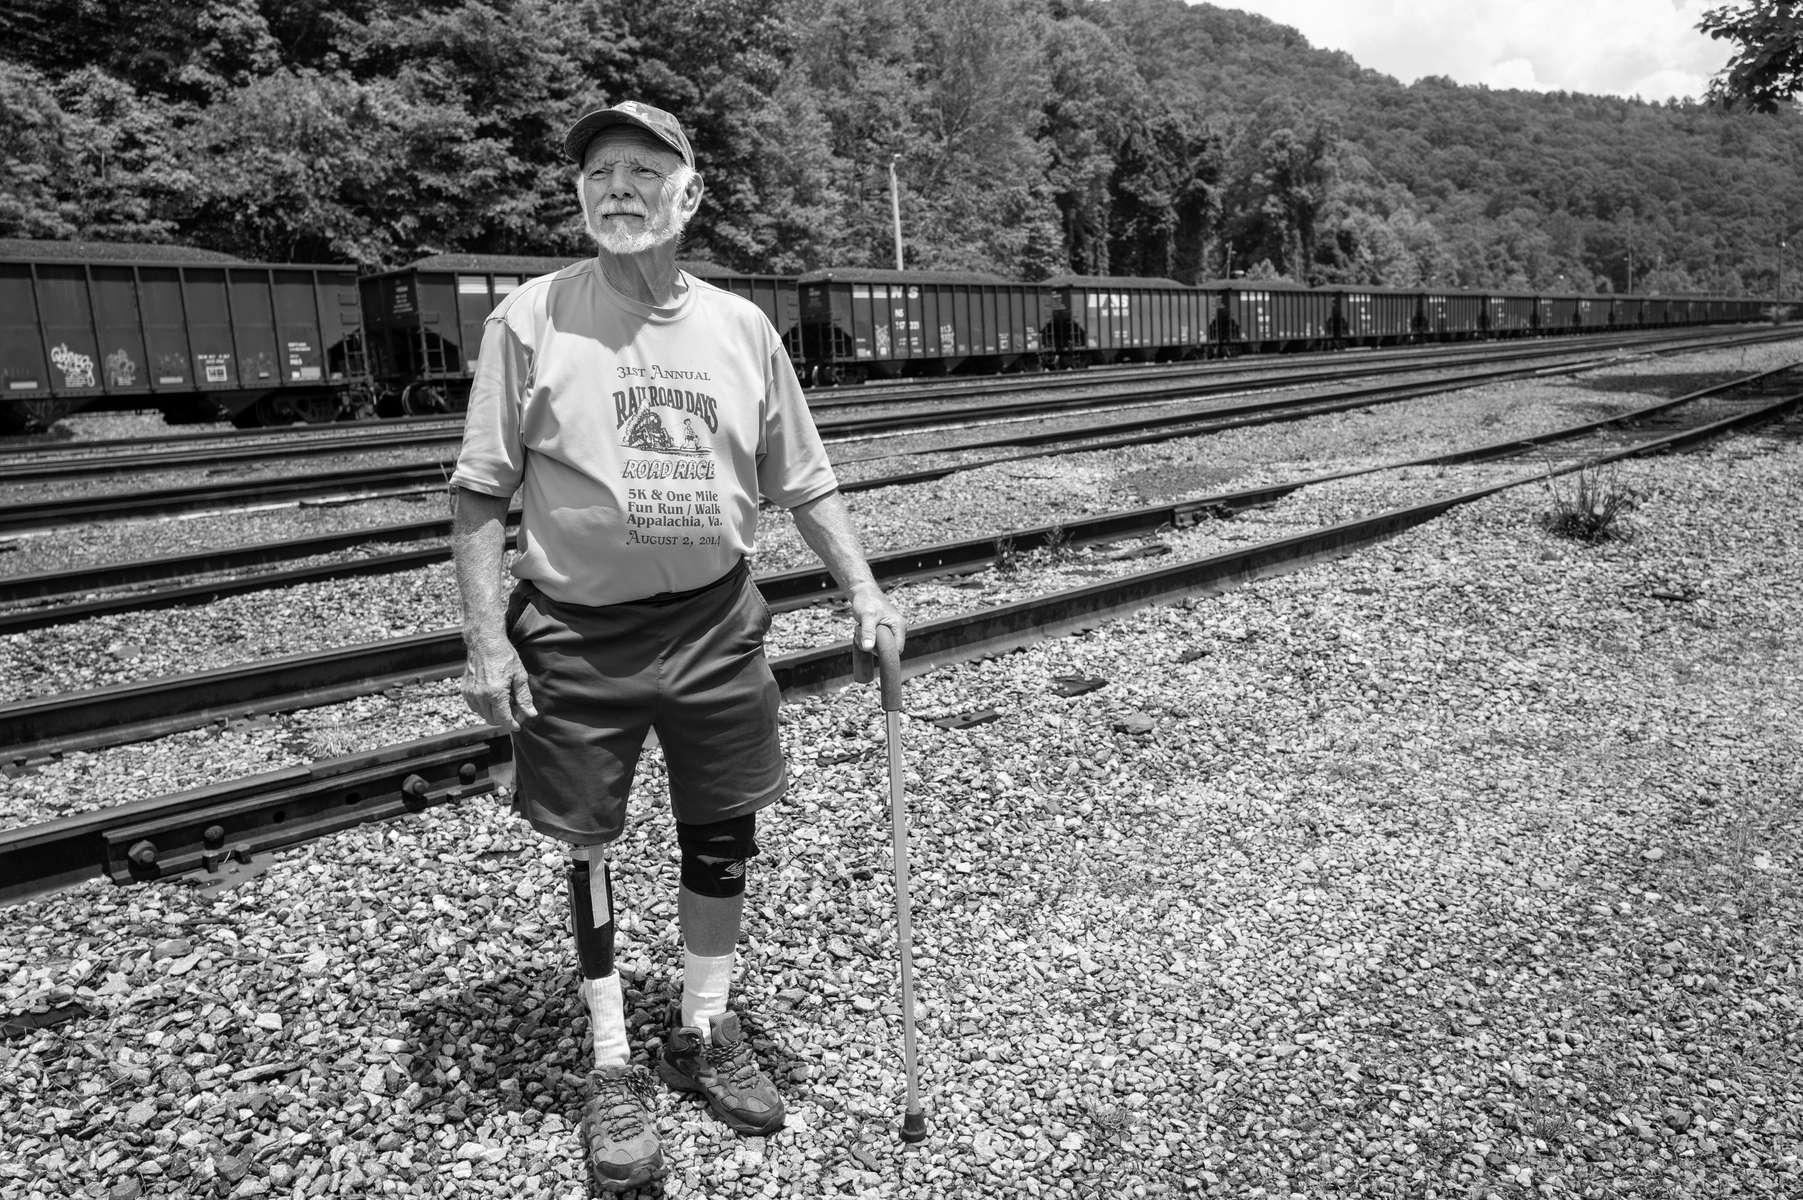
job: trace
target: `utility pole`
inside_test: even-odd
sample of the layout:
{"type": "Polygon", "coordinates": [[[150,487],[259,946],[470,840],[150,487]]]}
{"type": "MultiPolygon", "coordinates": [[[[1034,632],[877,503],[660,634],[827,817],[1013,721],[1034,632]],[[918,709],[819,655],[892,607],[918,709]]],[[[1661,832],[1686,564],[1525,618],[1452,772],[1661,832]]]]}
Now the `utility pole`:
{"type": "Polygon", "coordinates": [[[1629,295],[1633,293],[1634,255],[1634,250],[1630,247],[1627,252],[1628,258],[1627,286],[1626,291],[1629,295]]]}
{"type": "Polygon", "coordinates": [[[895,267],[898,271],[903,270],[903,247],[899,201],[899,189],[896,168],[896,164],[900,157],[899,153],[893,153],[888,168],[891,194],[894,241],[895,267]]]}

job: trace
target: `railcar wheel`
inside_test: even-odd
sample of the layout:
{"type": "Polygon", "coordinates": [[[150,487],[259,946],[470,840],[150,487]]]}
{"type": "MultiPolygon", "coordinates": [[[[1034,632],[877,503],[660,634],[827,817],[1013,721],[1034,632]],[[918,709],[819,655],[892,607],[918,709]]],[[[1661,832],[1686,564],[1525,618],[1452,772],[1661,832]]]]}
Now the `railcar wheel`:
{"type": "Polygon", "coordinates": [[[378,398],[374,392],[364,387],[353,387],[346,392],[339,403],[335,419],[341,421],[358,421],[375,419],[380,415],[378,398]]]}
{"type": "Polygon", "coordinates": [[[435,415],[448,413],[450,408],[443,394],[435,387],[429,384],[415,383],[407,386],[401,394],[401,408],[404,415],[413,416],[435,415]]]}

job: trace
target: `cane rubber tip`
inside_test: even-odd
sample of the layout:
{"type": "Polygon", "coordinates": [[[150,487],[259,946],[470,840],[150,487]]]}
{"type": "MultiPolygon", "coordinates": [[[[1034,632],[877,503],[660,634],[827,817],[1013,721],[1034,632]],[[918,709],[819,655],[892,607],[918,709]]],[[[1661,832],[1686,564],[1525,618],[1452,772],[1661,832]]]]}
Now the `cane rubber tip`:
{"type": "Polygon", "coordinates": [[[923,1111],[910,1111],[905,1113],[900,1132],[901,1139],[908,1143],[917,1143],[928,1137],[928,1125],[923,1111]]]}

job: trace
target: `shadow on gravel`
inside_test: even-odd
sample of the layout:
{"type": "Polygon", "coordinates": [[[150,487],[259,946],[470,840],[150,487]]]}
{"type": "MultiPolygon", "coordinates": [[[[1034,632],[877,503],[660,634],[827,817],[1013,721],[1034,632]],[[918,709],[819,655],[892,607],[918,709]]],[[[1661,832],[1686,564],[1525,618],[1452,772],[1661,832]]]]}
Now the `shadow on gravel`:
{"type": "MultiPolygon", "coordinates": [[[[409,1079],[423,1090],[415,1106],[415,1139],[427,1139],[439,1125],[462,1126],[468,1139],[495,1113],[555,1113],[569,1123],[579,1121],[590,1058],[587,1015],[577,990],[578,982],[573,962],[570,969],[534,969],[474,981],[462,987],[423,991],[409,1006],[409,1079]]],[[[670,995],[660,982],[651,982],[648,995],[642,982],[622,975],[635,1063],[646,1066],[644,1034],[658,1030],[670,995]]],[[[664,1179],[632,1191],[605,1194],[625,1200],[659,1200],[666,1195],[664,1179]]]]}
{"type": "MultiPolygon", "coordinates": [[[[535,1110],[574,1120],[582,1107],[584,1078],[589,1065],[588,1018],[577,991],[574,963],[570,969],[534,969],[421,992],[407,1007],[407,1076],[422,1092],[414,1106],[416,1136],[425,1137],[439,1125],[456,1125],[474,1131],[495,1113],[535,1110]]],[[[624,998],[634,1062],[652,1069],[663,1041],[669,1007],[678,999],[673,980],[656,971],[647,979],[623,970],[624,998]]],[[[784,1028],[787,1012],[767,1021],[734,1005],[759,1062],[791,1104],[809,1092],[808,1082],[793,1080],[794,1070],[807,1060],[791,1052],[784,1028]]],[[[670,1103],[680,1119],[706,1120],[703,1106],[673,1095],[670,1103]]],[[[662,1180],[625,1195],[647,1199],[666,1195],[662,1180]]]]}
{"type": "MultiPolygon", "coordinates": [[[[1696,372],[1620,376],[1604,378],[1585,378],[1572,381],[1576,386],[1589,391],[1613,393],[1636,393],[1670,399],[1724,383],[1739,372],[1731,370],[1704,373],[1696,372]]],[[[1748,368],[1743,374],[1752,374],[1752,368],[1748,368]]]]}
{"type": "Polygon", "coordinates": [[[458,989],[434,989],[417,996],[406,1014],[411,1025],[408,1076],[424,1090],[415,1110],[458,1123],[496,1111],[567,1110],[580,1101],[575,1087],[586,1064],[583,1040],[587,1025],[572,973],[545,970],[478,980],[458,989]],[[554,1097],[548,1106],[541,1097],[554,1097]]]}
{"type": "Polygon", "coordinates": [[[1209,492],[1221,490],[1231,481],[1244,473],[1243,469],[1175,464],[1163,464],[1120,474],[1113,481],[1115,488],[1135,494],[1142,503],[1152,504],[1197,492],[1209,492]]]}

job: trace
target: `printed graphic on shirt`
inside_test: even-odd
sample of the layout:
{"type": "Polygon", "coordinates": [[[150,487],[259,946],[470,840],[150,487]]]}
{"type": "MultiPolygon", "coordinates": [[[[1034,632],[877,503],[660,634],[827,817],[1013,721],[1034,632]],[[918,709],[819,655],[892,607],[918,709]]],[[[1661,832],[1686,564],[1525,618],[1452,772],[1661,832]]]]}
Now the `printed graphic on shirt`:
{"type": "MultiPolygon", "coordinates": [[[[716,398],[707,392],[655,383],[639,383],[613,391],[617,427],[625,454],[623,475],[628,482],[627,542],[640,545],[717,546],[723,523],[712,438],[718,429],[716,398]]],[[[632,373],[643,377],[706,381],[706,372],[678,372],[655,367],[632,373]]]]}

